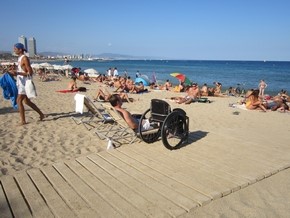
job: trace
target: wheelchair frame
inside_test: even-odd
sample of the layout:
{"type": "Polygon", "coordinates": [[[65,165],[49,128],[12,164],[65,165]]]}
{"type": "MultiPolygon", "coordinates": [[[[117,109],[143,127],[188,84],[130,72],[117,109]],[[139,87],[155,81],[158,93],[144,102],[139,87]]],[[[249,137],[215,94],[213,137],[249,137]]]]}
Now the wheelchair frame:
{"type": "Polygon", "coordinates": [[[189,125],[189,119],[186,115],[185,111],[179,108],[171,110],[170,105],[166,102],[162,100],[158,99],[151,99],[151,105],[150,109],[146,110],[141,117],[138,130],[141,139],[147,143],[152,143],[156,141],[161,137],[162,142],[165,147],[170,150],[176,149],[180,148],[183,144],[188,139],[189,125]],[[142,123],[148,118],[150,123],[151,129],[149,134],[148,131],[142,131],[142,123]]]}

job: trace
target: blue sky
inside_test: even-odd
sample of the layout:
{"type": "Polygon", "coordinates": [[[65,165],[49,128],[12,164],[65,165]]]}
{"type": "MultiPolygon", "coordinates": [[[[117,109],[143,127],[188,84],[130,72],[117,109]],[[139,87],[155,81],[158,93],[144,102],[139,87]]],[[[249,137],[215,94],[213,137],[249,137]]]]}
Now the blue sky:
{"type": "Polygon", "coordinates": [[[57,0],[44,1],[38,0],[6,0],[1,3],[0,24],[1,31],[0,36],[0,50],[6,50],[10,51],[20,35],[24,35],[28,38],[32,36],[36,38],[38,52],[50,51],[77,54],[99,54],[105,52],[138,56],[148,56],[173,59],[218,60],[281,60],[290,61],[290,0],[154,0],[147,0],[141,1],[135,0],[101,0],[57,0]]]}

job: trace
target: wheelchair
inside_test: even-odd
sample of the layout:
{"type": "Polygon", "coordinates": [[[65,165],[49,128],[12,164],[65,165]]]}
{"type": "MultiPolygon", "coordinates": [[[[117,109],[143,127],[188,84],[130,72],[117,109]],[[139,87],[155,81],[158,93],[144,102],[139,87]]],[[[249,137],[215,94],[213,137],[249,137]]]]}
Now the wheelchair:
{"type": "Polygon", "coordinates": [[[150,108],[144,112],[140,119],[139,124],[138,132],[140,137],[144,142],[148,143],[152,143],[156,141],[161,137],[163,144],[167,149],[172,150],[180,148],[183,143],[188,140],[189,128],[189,119],[186,115],[185,111],[179,108],[171,110],[170,105],[166,102],[162,100],[156,99],[152,99],[150,108]],[[149,120],[150,126],[148,130],[143,131],[142,128],[143,123],[147,121],[145,120],[149,120]]]}

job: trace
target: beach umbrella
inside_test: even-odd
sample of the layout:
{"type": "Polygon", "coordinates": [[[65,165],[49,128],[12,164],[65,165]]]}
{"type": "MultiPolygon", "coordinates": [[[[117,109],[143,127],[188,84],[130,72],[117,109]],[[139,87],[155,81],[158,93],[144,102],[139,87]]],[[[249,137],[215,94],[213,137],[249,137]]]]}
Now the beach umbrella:
{"type": "Polygon", "coordinates": [[[68,65],[63,65],[62,68],[64,70],[71,70],[73,67],[74,66],[68,65]]]}
{"type": "Polygon", "coordinates": [[[96,69],[90,68],[83,71],[86,73],[91,74],[99,74],[98,71],[94,70],[96,69]]]}
{"type": "Polygon", "coordinates": [[[31,64],[31,67],[34,69],[39,69],[40,68],[40,64],[36,63],[32,63],[34,64],[31,64]]]}
{"type": "Polygon", "coordinates": [[[18,62],[2,62],[1,65],[4,66],[14,65],[18,65],[18,62]]]}
{"type": "Polygon", "coordinates": [[[53,65],[53,69],[56,70],[62,70],[62,66],[60,65],[53,65]]]}
{"type": "Polygon", "coordinates": [[[175,72],[176,73],[171,73],[170,75],[178,79],[186,85],[190,85],[191,83],[191,82],[186,76],[186,75],[181,73],[175,72]]]}
{"type": "Polygon", "coordinates": [[[46,62],[44,63],[39,64],[40,66],[41,67],[47,69],[53,69],[53,66],[50,64],[46,62]]]}
{"type": "Polygon", "coordinates": [[[88,74],[89,77],[98,77],[99,76],[99,72],[92,68],[90,68],[83,71],[88,74]]]}

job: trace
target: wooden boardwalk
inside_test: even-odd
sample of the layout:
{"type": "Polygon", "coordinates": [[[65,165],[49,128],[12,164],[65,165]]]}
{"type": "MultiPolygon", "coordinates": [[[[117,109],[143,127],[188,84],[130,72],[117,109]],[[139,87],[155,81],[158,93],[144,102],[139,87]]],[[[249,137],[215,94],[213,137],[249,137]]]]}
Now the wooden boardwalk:
{"type": "Polygon", "coordinates": [[[270,141],[264,146],[253,140],[245,142],[242,138],[235,138],[214,133],[195,132],[191,137],[191,142],[187,146],[175,151],[170,151],[161,146],[160,142],[152,144],[137,143],[133,145],[123,146],[117,149],[102,152],[45,167],[38,169],[31,169],[17,173],[13,176],[6,176],[0,177],[1,184],[0,191],[0,210],[1,218],[8,217],[152,217],[177,217],[217,199],[230,194],[258,181],[270,176],[290,166],[290,149],[288,145],[278,145],[270,141]]]}

